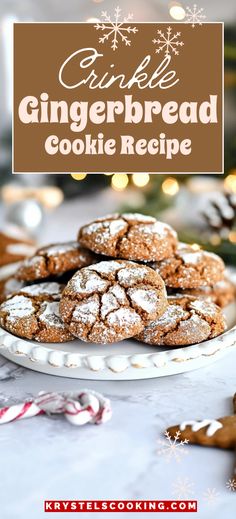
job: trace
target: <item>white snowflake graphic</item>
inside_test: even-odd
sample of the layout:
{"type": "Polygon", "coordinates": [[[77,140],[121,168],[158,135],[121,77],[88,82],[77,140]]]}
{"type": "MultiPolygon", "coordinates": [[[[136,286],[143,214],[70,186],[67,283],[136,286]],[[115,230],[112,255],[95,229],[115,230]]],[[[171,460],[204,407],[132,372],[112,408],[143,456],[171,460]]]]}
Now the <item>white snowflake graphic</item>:
{"type": "Polygon", "coordinates": [[[228,490],[233,491],[233,492],[236,491],[236,480],[235,478],[231,478],[233,479],[229,479],[226,483],[226,486],[228,490]]]}
{"type": "Polygon", "coordinates": [[[175,461],[179,462],[181,460],[181,456],[184,455],[188,454],[187,449],[183,446],[189,443],[187,439],[179,441],[180,434],[182,434],[178,430],[173,439],[168,432],[169,431],[165,431],[166,440],[158,440],[158,444],[162,446],[162,448],[157,451],[157,453],[164,456],[167,462],[171,462],[170,461],[172,458],[176,460],[175,461]]]}
{"type": "Polygon", "coordinates": [[[175,498],[180,500],[183,499],[187,499],[192,496],[193,496],[194,492],[194,483],[190,481],[188,477],[184,478],[178,477],[175,483],[173,483],[172,488],[172,494],[175,498]]]}
{"type": "Polygon", "coordinates": [[[177,39],[181,36],[181,32],[177,32],[174,34],[172,34],[172,28],[169,26],[166,31],[166,33],[165,33],[161,30],[157,30],[157,34],[159,35],[158,39],[154,39],[152,40],[155,45],[157,44],[158,46],[156,49],[156,53],[164,52],[166,56],[170,55],[172,53],[176,55],[180,54],[178,49],[177,51],[177,47],[181,47],[185,44],[177,39]]]}
{"type": "Polygon", "coordinates": [[[114,21],[112,21],[111,16],[106,12],[108,11],[103,11],[101,15],[102,21],[94,26],[97,30],[106,31],[103,36],[99,38],[99,42],[103,44],[111,38],[111,48],[115,51],[118,47],[119,39],[127,46],[131,46],[131,41],[127,35],[138,33],[138,29],[130,25],[125,28],[124,24],[130,23],[133,18],[133,14],[129,13],[125,18],[121,19],[121,9],[118,7],[116,7],[114,21]]]}
{"type": "Polygon", "coordinates": [[[215,488],[209,489],[211,488],[207,488],[207,489],[203,494],[203,499],[210,505],[215,504],[216,501],[219,496],[219,494],[216,490],[215,488]]]}
{"type": "Polygon", "coordinates": [[[207,17],[203,14],[204,9],[197,6],[197,4],[195,4],[191,7],[187,6],[186,9],[186,23],[190,23],[191,24],[193,28],[197,25],[202,25],[203,20],[207,17]]]}

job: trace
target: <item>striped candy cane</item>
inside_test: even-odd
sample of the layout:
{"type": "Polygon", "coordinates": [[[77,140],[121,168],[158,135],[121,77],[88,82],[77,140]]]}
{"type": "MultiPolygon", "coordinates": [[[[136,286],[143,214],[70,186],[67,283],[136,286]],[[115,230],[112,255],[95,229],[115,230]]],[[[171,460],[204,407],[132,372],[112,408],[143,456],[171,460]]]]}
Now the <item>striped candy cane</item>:
{"type": "Polygon", "coordinates": [[[0,425],[3,424],[25,418],[28,418],[42,414],[63,414],[68,421],[74,425],[83,425],[90,422],[90,423],[97,424],[104,423],[110,419],[112,414],[110,403],[110,401],[97,392],[85,390],[79,393],[60,394],[56,393],[49,393],[41,392],[36,399],[29,402],[0,409],[0,425]]]}
{"type": "Polygon", "coordinates": [[[44,414],[44,411],[40,409],[35,405],[36,404],[32,401],[22,404],[16,405],[0,409],[0,424],[4,424],[13,421],[25,418],[30,418],[34,416],[36,416],[40,414],[44,414]]]}

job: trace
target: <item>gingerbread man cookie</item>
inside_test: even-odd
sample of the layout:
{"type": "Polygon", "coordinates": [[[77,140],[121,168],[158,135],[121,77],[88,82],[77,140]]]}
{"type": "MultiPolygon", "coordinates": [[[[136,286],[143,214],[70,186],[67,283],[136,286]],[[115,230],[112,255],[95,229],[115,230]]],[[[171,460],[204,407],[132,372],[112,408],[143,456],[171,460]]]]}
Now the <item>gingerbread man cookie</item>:
{"type": "MultiPolygon", "coordinates": [[[[204,419],[200,421],[190,420],[184,421],[178,425],[170,427],[167,430],[172,438],[180,430],[179,440],[187,439],[189,443],[217,447],[225,449],[236,449],[236,414],[233,415],[217,419],[204,419]]],[[[236,395],[234,395],[234,411],[236,411],[236,395]]]]}

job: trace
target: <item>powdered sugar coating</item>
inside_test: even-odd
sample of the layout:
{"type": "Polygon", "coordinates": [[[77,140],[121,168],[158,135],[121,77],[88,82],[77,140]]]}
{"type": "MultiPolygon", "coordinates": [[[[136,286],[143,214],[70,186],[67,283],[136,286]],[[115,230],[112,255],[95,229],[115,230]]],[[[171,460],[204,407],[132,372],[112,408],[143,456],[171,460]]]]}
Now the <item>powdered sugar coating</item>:
{"type": "Polygon", "coordinates": [[[76,321],[79,318],[83,324],[87,324],[91,325],[95,323],[98,315],[99,313],[99,299],[97,296],[93,296],[85,301],[80,303],[76,306],[72,316],[72,319],[76,321]]]}
{"type": "Polygon", "coordinates": [[[115,285],[111,287],[107,290],[109,291],[102,295],[101,302],[101,318],[104,319],[108,314],[114,310],[118,309],[120,305],[128,306],[128,302],[125,291],[123,288],[118,285],[115,285]]]}
{"type": "Polygon", "coordinates": [[[195,265],[202,261],[202,252],[198,252],[200,251],[194,252],[194,251],[192,252],[181,252],[179,253],[179,257],[181,257],[183,261],[186,265],[191,265],[191,264],[195,265]]]}
{"type": "Polygon", "coordinates": [[[78,249],[78,242],[74,241],[70,241],[72,242],[60,243],[51,245],[44,248],[40,249],[40,251],[46,251],[46,252],[48,256],[64,254],[78,249]]]}
{"type": "Polygon", "coordinates": [[[41,283],[27,286],[21,288],[20,293],[23,293],[33,297],[36,296],[41,296],[50,295],[55,297],[59,297],[61,293],[61,286],[59,283],[53,282],[43,282],[45,283],[41,283]]]}
{"type": "Polygon", "coordinates": [[[201,314],[206,316],[210,318],[213,318],[215,314],[215,305],[209,302],[201,300],[197,300],[196,298],[196,300],[192,302],[191,307],[192,309],[197,311],[201,314]]]}
{"type": "Polygon", "coordinates": [[[9,313],[9,320],[14,321],[14,320],[19,318],[28,317],[34,313],[34,308],[32,303],[29,299],[22,295],[16,295],[11,299],[6,301],[1,305],[1,309],[6,312],[9,313]]]}
{"type": "MultiPolygon", "coordinates": [[[[119,271],[121,267],[121,260],[119,263],[115,260],[111,260],[109,261],[102,261],[94,265],[91,265],[88,269],[99,273],[106,274],[113,274],[119,271]]],[[[127,264],[126,260],[125,262],[124,260],[123,265],[126,266],[127,264]]]]}
{"type": "Polygon", "coordinates": [[[145,278],[147,274],[146,267],[142,268],[139,264],[138,268],[134,263],[129,269],[123,269],[119,271],[118,275],[118,279],[121,284],[126,286],[130,286],[134,285],[138,282],[142,282],[145,278]]]}
{"type": "Polygon", "coordinates": [[[134,305],[149,313],[155,313],[157,310],[156,293],[155,291],[151,289],[137,288],[130,288],[132,289],[128,289],[128,295],[130,298],[133,304],[134,305]]]}
{"type": "Polygon", "coordinates": [[[156,221],[157,220],[153,217],[147,215],[136,213],[123,213],[122,216],[125,220],[125,221],[130,222],[149,223],[155,223],[156,221]]]}
{"type": "Polygon", "coordinates": [[[153,321],[150,325],[150,328],[155,329],[157,324],[168,329],[171,329],[172,326],[174,321],[176,321],[187,318],[188,316],[187,312],[180,306],[176,305],[171,305],[173,306],[169,306],[162,316],[160,317],[158,321],[157,321],[153,321]]]}
{"type": "Polygon", "coordinates": [[[140,318],[133,309],[128,308],[120,308],[110,313],[107,320],[110,325],[118,327],[118,328],[127,327],[128,329],[134,327],[132,326],[138,324],[142,323],[140,318]]]}
{"type": "Polygon", "coordinates": [[[59,328],[63,328],[65,326],[64,325],[60,317],[59,308],[59,303],[58,301],[54,301],[52,302],[46,302],[42,304],[41,311],[39,315],[39,321],[43,322],[48,326],[54,326],[59,328]]]}
{"type": "Polygon", "coordinates": [[[124,221],[121,219],[116,219],[118,220],[111,221],[109,225],[109,234],[112,236],[116,236],[119,232],[124,230],[125,228],[126,230],[126,225],[124,221]]]}
{"type": "Polygon", "coordinates": [[[186,246],[186,244],[182,244],[182,246],[181,251],[177,249],[179,257],[181,257],[183,261],[186,265],[191,264],[195,265],[201,262],[205,259],[205,260],[209,259],[209,261],[214,261],[218,262],[220,257],[213,253],[203,250],[195,250],[191,249],[191,246],[186,246]],[[183,245],[185,245],[185,250],[183,246],[183,245]]]}
{"type": "Polygon", "coordinates": [[[71,333],[85,341],[96,342],[113,342],[133,336],[137,329],[141,331],[147,322],[164,312],[167,302],[166,292],[163,281],[151,268],[128,261],[117,260],[104,262],[82,269],[75,274],[64,290],[60,306],[60,311],[63,319],[68,326],[71,333]]]}
{"type": "Polygon", "coordinates": [[[212,303],[186,296],[185,298],[177,297],[174,301],[174,296],[170,305],[162,316],[148,325],[139,335],[137,339],[146,343],[159,346],[181,346],[199,343],[217,336],[225,331],[225,321],[222,313],[219,307],[212,303]]]}
{"type": "Polygon", "coordinates": [[[98,275],[94,272],[90,271],[92,272],[84,273],[83,271],[83,274],[74,276],[72,279],[71,285],[76,293],[78,293],[86,295],[92,294],[95,292],[104,292],[108,286],[108,284],[105,280],[101,279],[99,275],[98,275]]]}
{"type": "Polygon", "coordinates": [[[114,214],[97,220],[81,228],[78,239],[84,246],[97,253],[101,254],[130,260],[147,261],[151,261],[160,260],[171,256],[175,250],[177,245],[177,234],[169,225],[158,221],[155,218],[140,214],[125,213],[120,215],[114,214]]]}

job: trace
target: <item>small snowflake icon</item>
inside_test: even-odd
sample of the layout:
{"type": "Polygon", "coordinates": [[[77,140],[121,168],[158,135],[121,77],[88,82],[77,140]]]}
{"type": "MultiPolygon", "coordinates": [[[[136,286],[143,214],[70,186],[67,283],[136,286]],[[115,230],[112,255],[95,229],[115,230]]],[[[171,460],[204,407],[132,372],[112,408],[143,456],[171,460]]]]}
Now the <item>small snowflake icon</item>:
{"type": "Polygon", "coordinates": [[[205,492],[203,493],[203,497],[206,502],[210,505],[215,504],[216,501],[219,496],[219,494],[214,487],[213,489],[207,488],[205,492]]]}
{"type": "Polygon", "coordinates": [[[197,4],[194,4],[193,7],[186,6],[186,23],[190,23],[191,24],[193,28],[197,25],[202,25],[203,21],[206,17],[203,13],[204,9],[197,6],[197,4]]]}
{"type": "Polygon", "coordinates": [[[190,497],[194,494],[194,483],[189,480],[189,478],[181,478],[179,477],[173,485],[172,488],[172,494],[175,498],[180,500],[184,499],[188,499],[190,497]]]}
{"type": "Polygon", "coordinates": [[[152,40],[155,45],[157,44],[158,46],[156,49],[156,53],[164,52],[166,57],[172,53],[176,55],[180,54],[178,49],[177,51],[177,47],[181,47],[185,44],[177,39],[181,36],[181,32],[177,32],[174,34],[172,34],[172,28],[169,26],[166,31],[166,33],[161,30],[157,30],[158,38],[159,39],[154,39],[152,40]]]}
{"type": "Polygon", "coordinates": [[[127,46],[131,46],[131,41],[128,36],[129,35],[134,34],[138,32],[137,28],[130,25],[128,27],[123,25],[130,22],[133,18],[133,14],[129,13],[126,18],[125,16],[121,21],[121,9],[118,7],[115,8],[115,18],[113,22],[110,15],[104,10],[101,15],[102,21],[94,26],[97,30],[106,31],[103,36],[99,38],[99,42],[103,44],[107,41],[111,40],[111,47],[114,51],[118,48],[119,40],[127,46]]]}
{"type": "Polygon", "coordinates": [[[226,483],[226,486],[228,490],[233,491],[233,492],[236,491],[236,478],[231,478],[233,479],[229,479],[226,483]]]}
{"type": "Polygon", "coordinates": [[[173,457],[178,463],[181,459],[181,455],[185,455],[188,453],[184,446],[188,443],[187,439],[179,441],[180,431],[179,432],[178,430],[173,439],[170,435],[168,431],[165,431],[165,435],[166,439],[164,440],[158,440],[158,444],[163,447],[159,449],[158,449],[157,453],[164,456],[167,462],[169,462],[173,457]]]}

